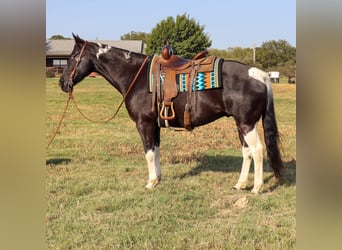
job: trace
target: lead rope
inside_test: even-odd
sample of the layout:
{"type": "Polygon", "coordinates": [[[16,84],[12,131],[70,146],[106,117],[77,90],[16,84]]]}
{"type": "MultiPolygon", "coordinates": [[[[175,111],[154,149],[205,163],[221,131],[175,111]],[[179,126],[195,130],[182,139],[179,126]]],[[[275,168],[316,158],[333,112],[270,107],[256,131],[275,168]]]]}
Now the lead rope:
{"type": "Polygon", "coordinates": [[[127,91],[123,97],[123,98],[116,111],[113,116],[112,116],[106,120],[102,121],[96,121],[91,119],[84,114],[80,109],[76,103],[71,93],[71,98],[76,108],[82,116],[82,117],[91,122],[96,123],[107,123],[113,119],[115,118],[127,97],[131,90],[143,67],[146,63],[149,57],[146,57],[144,61],[136,74],[134,78],[131,82],[127,91]]]}
{"type": "Polygon", "coordinates": [[[69,91],[68,99],[67,100],[66,105],[63,112],[60,120],[57,127],[50,140],[46,147],[46,151],[47,150],[53,141],[61,126],[63,120],[65,116],[65,114],[70,102],[70,100],[72,100],[76,108],[82,116],[82,117],[91,122],[96,123],[107,123],[113,119],[115,118],[131,90],[143,67],[146,63],[147,62],[149,57],[146,57],[144,61],[136,74],[134,78],[131,82],[127,91],[123,97],[123,98],[116,111],[113,116],[104,121],[96,121],[91,119],[84,115],[84,114],[79,108],[73,97],[72,91],[69,91]]]}
{"type": "Polygon", "coordinates": [[[64,110],[62,114],[59,122],[57,127],[55,131],[51,137],[49,142],[48,143],[46,147],[46,151],[47,150],[53,141],[60,128],[66,112],[71,99],[73,98],[72,96],[72,92],[69,92],[69,96],[66,103],[64,110]]]}
{"type": "Polygon", "coordinates": [[[71,99],[77,110],[81,115],[83,118],[91,122],[96,123],[107,123],[113,119],[114,119],[117,114],[119,111],[121,107],[123,102],[121,102],[118,108],[114,114],[114,115],[107,119],[103,121],[97,121],[90,118],[85,115],[78,106],[73,96],[71,94],[71,99]]]}

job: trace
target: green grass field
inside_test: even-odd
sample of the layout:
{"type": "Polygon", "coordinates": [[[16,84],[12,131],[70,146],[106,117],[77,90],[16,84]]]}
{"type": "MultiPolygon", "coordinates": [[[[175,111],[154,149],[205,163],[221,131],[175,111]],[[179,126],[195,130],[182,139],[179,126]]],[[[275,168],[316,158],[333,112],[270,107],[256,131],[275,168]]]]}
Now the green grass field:
{"type": "MultiPolygon", "coordinates": [[[[281,186],[276,186],[269,167],[265,160],[265,184],[264,193],[254,196],[250,192],[253,182],[253,167],[251,168],[249,189],[244,191],[236,191],[231,189],[238,179],[242,161],[240,145],[234,121],[230,118],[222,118],[211,124],[197,128],[192,132],[176,132],[165,129],[161,131],[161,162],[163,177],[162,182],[153,190],[144,189],[148,178],[148,172],[141,141],[134,124],[129,118],[124,107],[112,122],[105,124],[92,123],[82,118],[71,102],[59,132],[46,153],[46,188],[47,192],[46,233],[46,244],[48,249],[294,249],[296,240],[296,84],[274,84],[273,88],[279,129],[282,136],[282,154],[287,173],[286,183],[281,186]]],[[[122,98],[103,78],[88,78],[75,87],[74,96],[83,112],[95,120],[105,120],[113,114],[122,98]]],[[[60,90],[57,79],[46,79],[46,142],[50,137],[56,128],[68,96],[60,90]]],[[[259,123],[260,136],[263,129],[259,123]]]]}

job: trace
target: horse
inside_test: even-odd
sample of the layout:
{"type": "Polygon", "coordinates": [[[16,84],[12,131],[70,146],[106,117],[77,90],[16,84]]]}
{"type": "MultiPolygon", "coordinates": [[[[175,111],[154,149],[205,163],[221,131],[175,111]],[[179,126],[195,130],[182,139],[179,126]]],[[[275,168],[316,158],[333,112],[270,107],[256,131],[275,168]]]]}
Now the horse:
{"type": "MultiPolygon", "coordinates": [[[[240,62],[231,60],[224,60],[221,72],[222,88],[196,92],[196,109],[191,112],[191,124],[193,128],[207,124],[225,116],[231,117],[235,120],[242,149],[242,166],[240,175],[233,189],[240,190],[247,188],[249,171],[252,159],[254,163],[254,183],[251,193],[256,194],[262,192],[264,182],[263,177],[263,145],[257,132],[256,125],[261,118],[262,123],[267,155],[277,181],[282,181],[285,172],[279,148],[279,134],[276,120],[271,82],[267,73],[255,67],[249,66],[240,62]]],[[[159,184],[162,176],[160,164],[160,129],[165,127],[165,122],[159,122],[158,103],[154,104],[155,108],[151,108],[152,104],[152,93],[148,93],[147,86],[148,64],[152,61],[150,56],[103,44],[84,40],[77,35],[73,34],[75,44],[59,82],[61,89],[65,92],[72,92],[74,87],[93,71],[101,75],[115,88],[121,93],[130,118],[135,122],[137,130],[141,138],[148,167],[148,180],[146,188],[151,189],[159,184]]],[[[173,120],[168,121],[169,125],[176,128],[184,128],[184,120],[183,114],[188,94],[180,91],[173,101],[174,105],[175,116],[173,120]]]]}

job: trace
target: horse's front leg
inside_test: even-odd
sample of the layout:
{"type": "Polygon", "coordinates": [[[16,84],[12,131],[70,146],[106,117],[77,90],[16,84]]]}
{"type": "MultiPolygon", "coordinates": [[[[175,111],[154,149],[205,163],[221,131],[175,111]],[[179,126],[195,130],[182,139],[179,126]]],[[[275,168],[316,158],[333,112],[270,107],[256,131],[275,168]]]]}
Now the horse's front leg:
{"type": "Polygon", "coordinates": [[[160,156],[160,127],[156,124],[146,123],[140,122],[142,123],[137,123],[137,128],[141,137],[144,147],[145,155],[148,166],[149,175],[149,179],[146,188],[152,189],[158,184],[161,179],[160,156]]]}
{"type": "Polygon", "coordinates": [[[145,155],[147,161],[149,173],[149,178],[146,188],[151,189],[153,188],[160,182],[161,178],[160,159],[160,151],[159,147],[155,146],[154,149],[151,149],[146,152],[145,155]]]}

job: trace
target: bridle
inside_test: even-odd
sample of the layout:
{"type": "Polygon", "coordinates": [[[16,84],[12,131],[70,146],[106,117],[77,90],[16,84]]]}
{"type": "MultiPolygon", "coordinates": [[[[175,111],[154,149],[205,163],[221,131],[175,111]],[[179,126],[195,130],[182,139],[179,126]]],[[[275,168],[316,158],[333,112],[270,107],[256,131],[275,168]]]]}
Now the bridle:
{"type": "Polygon", "coordinates": [[[85,41],[78,56],[75,60],[76,60],[76,63],[68,79],[68,83],[69,93],[72,92],[73,86],[73,80],[72,80],[74,76],[81,59],[83,53],[85,49],[88,42],[86,41],[85,41]]]}

